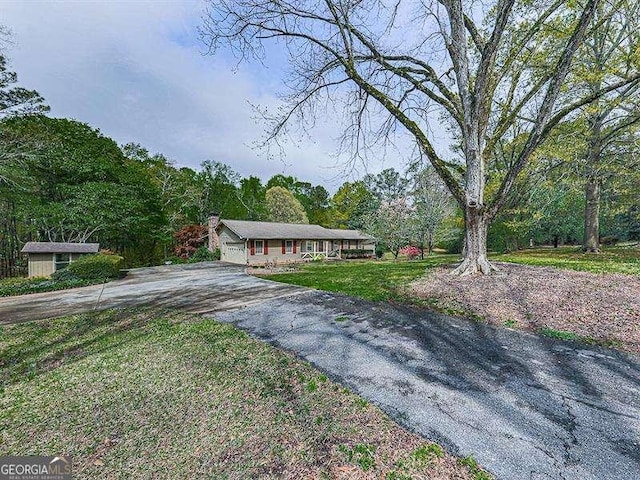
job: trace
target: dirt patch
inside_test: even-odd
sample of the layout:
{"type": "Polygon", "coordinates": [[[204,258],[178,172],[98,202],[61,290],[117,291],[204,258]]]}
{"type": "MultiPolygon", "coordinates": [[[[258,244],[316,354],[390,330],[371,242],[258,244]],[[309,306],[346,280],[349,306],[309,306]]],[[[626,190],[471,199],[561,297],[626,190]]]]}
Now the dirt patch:
{"type": "Polygon", "coordinates": [[[461,312],[481,317],[489,323],[517,327],[535,331],[552,328],[551,332],[571,332],[587,340],[592,339],[618,346],[624,350],[640,354],[640,277],[620,274],[597,274],[544,267],[499,263],[500,273],[490,276],[454,277],[448,268],[437,268],[407,287],[410,294],[426,300],[437,307],[454,313],[461,312]]]}

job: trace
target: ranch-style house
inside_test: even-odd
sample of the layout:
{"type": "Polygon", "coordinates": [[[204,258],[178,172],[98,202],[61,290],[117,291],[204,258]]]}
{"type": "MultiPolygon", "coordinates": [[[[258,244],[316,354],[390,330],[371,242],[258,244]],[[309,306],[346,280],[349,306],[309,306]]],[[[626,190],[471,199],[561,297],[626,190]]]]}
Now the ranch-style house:
{"type": "Polygon", "coordinates": [[[212,252],[216,247],[220,248],[221,260],[226,262],[247,265],[258,265],[272,263],[298,262],[316,259],[336,259],[343,258],[343,250],[364,250],[370,252],[370,257],[375,255],[375,239],[371,236],[355,230],[329,229],[316,225],[234,220],[221,220],[216,214],[209,217],[209,248],[212,252]]]}

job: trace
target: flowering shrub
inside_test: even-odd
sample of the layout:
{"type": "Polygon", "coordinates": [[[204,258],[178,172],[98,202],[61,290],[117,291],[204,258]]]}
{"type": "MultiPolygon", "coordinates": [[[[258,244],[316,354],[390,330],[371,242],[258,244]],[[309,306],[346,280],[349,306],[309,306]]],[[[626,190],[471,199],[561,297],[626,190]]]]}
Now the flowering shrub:
{"type": "Polygon", "coordinates": [[[418,247],[412,246],[408,246],[406,247],[405,247],[400,250],[400,254],[405,256],[410,260],[415,259],[421,256],[421,251],[418,247]]]}

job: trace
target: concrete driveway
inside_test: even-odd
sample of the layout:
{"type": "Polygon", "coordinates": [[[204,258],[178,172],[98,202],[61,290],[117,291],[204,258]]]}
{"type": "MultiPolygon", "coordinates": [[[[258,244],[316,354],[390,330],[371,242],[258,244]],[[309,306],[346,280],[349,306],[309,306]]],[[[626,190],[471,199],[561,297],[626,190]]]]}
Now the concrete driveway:
{"type": "MultiPolygon", "coordinates": [[[[269,342],[298,354],[385,410],[400,423],[445,446],[451,452],[462,456],[471,455],[500,479],[640,479],[640,359],[610,350],[562,342],[406,307],[363,301],[340,295],[287,286],[246,276],[241,268],[219,264],[162,267],[136,270],[127,280],[106,285],[98,306],[159,305],[199,312],[236,325],[269,342]]],[[[0,300],[0,322],[17,321],[81,311],[95,307],[101,286],[0,300]]]]}
{"type": "Polygon", "coordinates": [[[243,267],[217,262],[206,262],[197,264],[173,265],[132,269],[125,279],[97,285],[69,290],[13,297],[0,298],[0,324],[67,315],[94,309],[135,306],[153,306],[183,309],[190,312],[207,314],[244,307],[282,296],[306,292],[308,290],[261,280],[245,274],[243,267]]]}

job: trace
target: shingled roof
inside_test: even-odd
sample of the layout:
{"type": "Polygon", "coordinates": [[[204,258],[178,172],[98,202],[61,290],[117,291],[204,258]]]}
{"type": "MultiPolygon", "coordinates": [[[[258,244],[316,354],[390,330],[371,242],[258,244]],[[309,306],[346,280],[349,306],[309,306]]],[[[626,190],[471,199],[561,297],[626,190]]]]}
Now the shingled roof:
{"type": "Polygon", "coordinates": [[[241,238],[244,239],[306,239],[329,240],[373,240],[373,237],[355,230],[327,229],[318,225],[298,224],[234,220],[221,220],[219,225],[224,225],[241,238]]]}
{"type": "Polygon", "coordinates": [[[56,242],[27,242],[21,251],[23,253],[97,253],[99,249],[99,243],[78,243],[56,242]]]}
{"type": "Polygon", "coordinates": [[[345,240],[374,240],[373,236],[363,233],[357,230],[337,229],[325,229],[334,234],[336,239],[345,240]]]}

